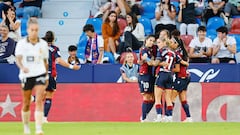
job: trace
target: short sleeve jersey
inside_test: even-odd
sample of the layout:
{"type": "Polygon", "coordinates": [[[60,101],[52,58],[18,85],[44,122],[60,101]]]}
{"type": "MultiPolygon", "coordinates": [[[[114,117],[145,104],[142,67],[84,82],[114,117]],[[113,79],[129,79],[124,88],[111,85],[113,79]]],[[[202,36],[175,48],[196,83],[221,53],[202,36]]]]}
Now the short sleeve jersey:
{"type": "Polygon", "coordinates": [[[52,77],[56,77],[57,73],[56,66],[56,59],[60,57],[61,57],[61,55],[58,47],[54,45],[50,45],[49,48],[49,57],[48,62],[49,64],[48,73],[51,74],[52,77]]]}
{"type": "Polygon", "coordinates": [[[34,77],[39,75],[47,73],[44,61],[44,59],[48,59],[49,55],[47,42],[41,39],[35,44],[30,43],[27,38],[26,38],[19,40],[16,46],[15,55],[16,56],[22,56],[22,62],[23,66],[29,69],[29,73],[25,73],[21,70],[20,69],[19,78],[21,79],[30,77],[34,77]]]}

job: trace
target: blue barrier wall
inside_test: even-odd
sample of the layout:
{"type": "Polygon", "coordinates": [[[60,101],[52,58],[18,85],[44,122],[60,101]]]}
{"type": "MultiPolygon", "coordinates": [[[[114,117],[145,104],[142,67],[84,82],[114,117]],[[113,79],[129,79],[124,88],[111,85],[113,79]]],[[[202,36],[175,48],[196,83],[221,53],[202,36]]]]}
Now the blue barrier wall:
{"type": "MultiPolygon", "coordinates": [[[[59,66],[57,66],[58,72],[58,77],[57,81],[63,83],[112,83],[117,82],[120,76],[120,71],[119,69],[121,65],[119,64],[104,64],[100,65],[84,64],[86,65],[82,65],[81,69],[79,71],[75,71],[59,66]]],[[[189,70],[191,74],[191,81],[194,82],[240,82],[240,64],[190,64],[189,70]]],[[[18,69],[16,65],[11,65],[3,63],[1,63],[0,66],[0,83],[17,83],[19,82],[18,77],[18,69]]]]}

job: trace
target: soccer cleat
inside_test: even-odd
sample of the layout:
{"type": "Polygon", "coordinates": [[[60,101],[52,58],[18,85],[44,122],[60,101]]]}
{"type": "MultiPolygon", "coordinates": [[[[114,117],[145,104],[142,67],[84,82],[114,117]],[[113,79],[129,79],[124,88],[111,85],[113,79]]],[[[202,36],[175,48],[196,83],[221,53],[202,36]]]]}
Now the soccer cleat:
{"type": "Polygon", "coordinates": [[[27,135],[31,134],[31,133],[30,129],[28,125],[25,125],[24,128],[24,134],[27,135]]]}
{"type": "Polygon", "coordinates": [[[43,123],[48,123],[47,117],[43,117],[43,123]]]}
{"type": "Polygon", "coordinates": [[[37,132],[36,130],[36,135],[44,135],[42,130],[38,130],[37,132]]]}
{"type": "Polygon", "coordinates": [[[166,116],[164,122],[173,122],[173,120],[172,116],[166,116]]]}
{"type": "Polygon", "coordinates": [[[163,122],[163,120],[162,115],[158,114],[156,120],[155,118],[154,122],[163,122]]]}
{"type": "Polygon", "coordinates": [[[192,118],[191,117],[187,117],[183,122],[193,122],[192,118]]]}

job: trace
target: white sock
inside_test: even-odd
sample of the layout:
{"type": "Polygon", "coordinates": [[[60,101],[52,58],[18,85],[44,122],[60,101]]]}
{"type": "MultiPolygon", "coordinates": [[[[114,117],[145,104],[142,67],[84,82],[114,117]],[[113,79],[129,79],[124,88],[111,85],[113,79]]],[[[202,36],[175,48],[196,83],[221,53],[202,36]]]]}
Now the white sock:
{"type": "Polygon", "coordinates": [[[35,119],[35,123],[36,131],[42,131],[43,115],[43,112],[37,111],[35,111],[34,115],[35,119]]]}
{"type": "Polygon", "coordinates": [[[28,126],[30,121],[30,110],[26,112],[25,113],[22,109],[21,114],[23,124],[28,126]]]}

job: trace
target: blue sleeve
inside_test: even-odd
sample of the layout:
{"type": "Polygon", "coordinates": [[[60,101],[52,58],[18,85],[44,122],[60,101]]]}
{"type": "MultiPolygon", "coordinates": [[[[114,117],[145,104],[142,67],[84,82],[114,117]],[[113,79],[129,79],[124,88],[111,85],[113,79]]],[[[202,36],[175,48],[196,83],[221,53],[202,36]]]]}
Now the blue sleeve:
{"type": "Polygon", "coordinates": [[[61,57],[59,48],[57,46],[56,49],[55,58],[57,58],[61,57]]]}

